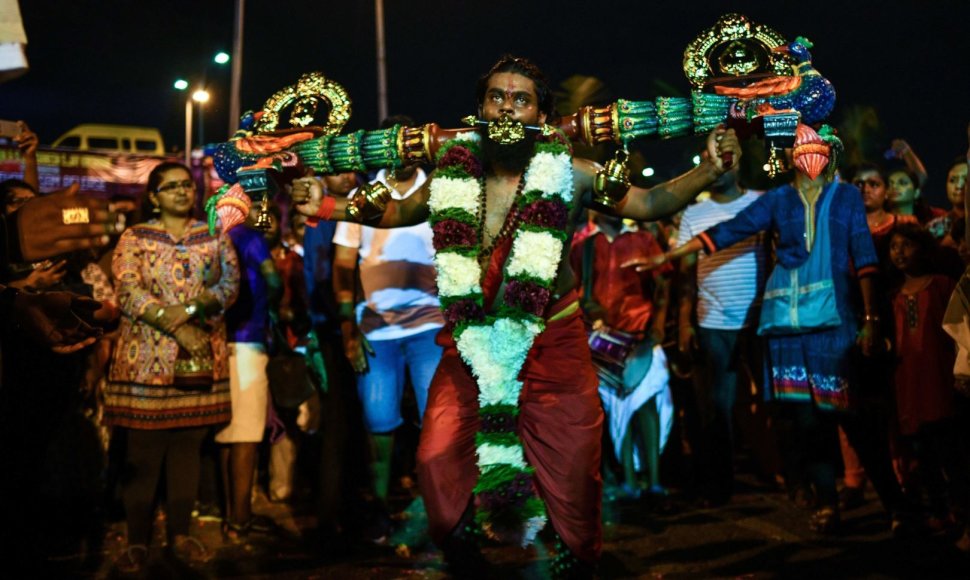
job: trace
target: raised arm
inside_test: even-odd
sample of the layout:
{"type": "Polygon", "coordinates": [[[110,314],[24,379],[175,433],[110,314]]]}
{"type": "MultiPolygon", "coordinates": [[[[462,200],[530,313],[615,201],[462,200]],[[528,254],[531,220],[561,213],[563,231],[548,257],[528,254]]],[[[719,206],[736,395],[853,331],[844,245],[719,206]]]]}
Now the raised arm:
{"type": "Polygon", "coordinates": [[[894,139],[890,145],[897,159],[901,159],[905,164],[908,170],[917,176],[918,182],[916,185],[919,189],[923,189],[928,178],[928,174],[923,163],[906,141],[902,139],[894,139]]]}
{"type": "Polygon", "coordinates": [[[583,202],[595,210],[639,221],[652,221],[671,216],[686,206],[701,192],[713,183],[718,177],[737,164],[741,154],[740,145],[733,130],[718,128],[708,136],[706,155],[698,166],[673,179],[648,189],[633,186],[629,187],[625,197],[612,207],[608,207],[593,203],[592,189],[593,177],[600,168],[597,164],[583,160],[576,165],[576,181],[584,190],[583,202]],[[726,164],[724,159],[729,153],[731,160],[730,165],[726,164]]]}
{"type": "Polygon", "coordinates": [[[373,184],[362,186],[352,197],[344,198],[326,195],[319,179],[310,177],[294,180],[291,195],[296,210],[302,214],[312,218],[327,220],[356,222],[379,228],[394,228],[414,225],[427,221],[429,213],[427,205],[431,180],[426,181],[418,190],[402,201],[388,198],[375,200],[369,192],[373,192],[373,184]],[[358,209],[357,217],[349,209],[356,205],[358,209]]]}
{"type": "Polygon", "coordinates": [[[21,132],[14,139],[22,155],[24,167],[24,181],[32,186],[35,190],[39,191],[40,187],[37,157],[37,150],[39,142],[37,135],[29,128],[23,120],[17,122],[21,132]]]}

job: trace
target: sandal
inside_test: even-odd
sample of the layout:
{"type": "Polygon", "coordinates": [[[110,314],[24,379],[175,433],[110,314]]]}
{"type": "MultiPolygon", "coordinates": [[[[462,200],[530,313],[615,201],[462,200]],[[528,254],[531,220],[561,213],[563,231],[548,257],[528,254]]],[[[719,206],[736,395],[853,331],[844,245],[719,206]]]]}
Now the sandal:
{"type": "Polygon", "coordinates": [[[242,524],[236,524],[224,519],[222,526],[222,532],[224,540],[233,543],[246,543],[252,530],[252,519],[242,524]]]}
{"type": "Polygon", "coordinates": [[[212,554],[201,541],[194,537],[187,535],[179,535],[175,537],[171,550],[172,554],[179,560],[191,566],[201,565],[206,563],[212,558],[212,554]]]}
{"type": "Polygon", "coordinates": [[[147,546],[142,544],[131,545],[115,560],[115,566],[120,573],[124,575],[141,575],[146,569],[149,556],[149,552],[147,546]]]}
{"type": "Polygon", "coordinates": [[[814,512],[809,519],[809,528],[818,533],[827,535],[834,533],[840,525],[840,517],[837,508],[833,507],[824,507],[814,512]]]}

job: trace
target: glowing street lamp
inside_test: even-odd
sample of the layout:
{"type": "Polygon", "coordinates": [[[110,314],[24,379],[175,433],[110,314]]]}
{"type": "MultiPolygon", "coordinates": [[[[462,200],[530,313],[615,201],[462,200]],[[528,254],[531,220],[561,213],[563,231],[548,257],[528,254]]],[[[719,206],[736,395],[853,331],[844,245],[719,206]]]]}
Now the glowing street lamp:
{"type": "MultiPolygon", "coordinates": [[[[190,82],[182,77],[174,81],[173,87],[177,90],[186,92],[185,113],[185,162],[188,166],[191,161],[191,153],[192,145],[191,141],[192,127],[192,101],[199,103],[198,135],[199,143],[204,144],[203,125],[203,112],[202,105],[210,100],[210,93],[205,88],[209,62],[203,66],[200,82],[196,90],[189,92],[190,82]]],[[[230,55],[223,50],[214,55],[211,62],[221,65],[227,64],[231,59],[230,55]]]]}

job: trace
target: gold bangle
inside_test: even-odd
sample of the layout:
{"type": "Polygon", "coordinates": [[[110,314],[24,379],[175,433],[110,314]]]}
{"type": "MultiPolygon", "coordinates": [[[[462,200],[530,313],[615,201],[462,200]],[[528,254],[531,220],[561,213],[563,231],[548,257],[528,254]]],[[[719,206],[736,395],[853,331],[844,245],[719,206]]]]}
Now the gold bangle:
{"type": "Polygon", "coordinates": [[[370,184],[366,184],[360,187],[357,193],[350,199],[346,208],[347,215],[354,221],[359,223],[377,221],[382,217],[392,193],[384,183],[377,182],[370,184]]]}

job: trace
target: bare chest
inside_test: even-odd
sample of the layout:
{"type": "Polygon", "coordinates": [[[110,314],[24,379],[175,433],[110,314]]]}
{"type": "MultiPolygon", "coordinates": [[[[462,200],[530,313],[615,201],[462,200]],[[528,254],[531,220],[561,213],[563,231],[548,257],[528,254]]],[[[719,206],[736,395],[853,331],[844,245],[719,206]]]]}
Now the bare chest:
{"type": "Polygon", "coordinates": [[[490,247],[499,236],[511,234],[513,216],[509,215],[514,205],[520,178],[501,178],[493,177],[486,180],[485,211],[483,223],[483,243],[484,247],[490,247]],[[506,231],[502,232],[504,226],[506,231]]]}

